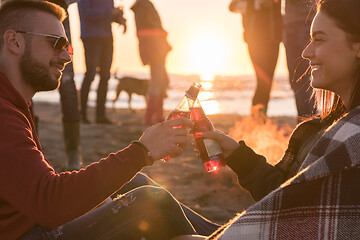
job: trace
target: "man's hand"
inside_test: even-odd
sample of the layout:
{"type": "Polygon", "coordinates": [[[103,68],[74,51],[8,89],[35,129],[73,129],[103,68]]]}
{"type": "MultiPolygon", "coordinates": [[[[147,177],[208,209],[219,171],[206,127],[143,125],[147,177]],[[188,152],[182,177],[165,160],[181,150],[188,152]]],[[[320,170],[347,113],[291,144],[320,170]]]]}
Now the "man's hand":
{"type": "Polygon", "coordinates": [[[176,157],[180,155],[183,151],[186,145],[188,139],[187,137],[188,131],[184,128],[174,128],[172,127],[183,125],[183,126],[192,128],[193,125],[190,119],[184,118],[178,118],[176,119],[170,120],[154,125],[146,130],[139,140],[139,142],[146,146],[151,153],[154,160],[158,160],[167,156],[176,157]]]}

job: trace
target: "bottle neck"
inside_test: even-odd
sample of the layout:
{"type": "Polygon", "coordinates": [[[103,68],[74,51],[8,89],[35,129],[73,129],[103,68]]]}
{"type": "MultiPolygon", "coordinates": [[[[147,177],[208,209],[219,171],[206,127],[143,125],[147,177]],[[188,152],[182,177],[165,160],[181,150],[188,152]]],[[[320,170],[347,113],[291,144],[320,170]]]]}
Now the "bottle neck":
{"type": "Polygon", "coordinates": [[[191,108],[191,116],[193,121],[199,121],[203,119],[207,118],[207,117],[201,105],[199,100],[197,98],[196,100],[191,108]]]}
{"type": "Polygon", "coordinates": [[[200,90],[201,85],[199,83],[195,82],[191,85],[191,87],[186,91],[185,95],[179,103],[176,108],[177,111],[190,112],[190,110],[194,105],[196,101],[198,94],[200,90]]]}

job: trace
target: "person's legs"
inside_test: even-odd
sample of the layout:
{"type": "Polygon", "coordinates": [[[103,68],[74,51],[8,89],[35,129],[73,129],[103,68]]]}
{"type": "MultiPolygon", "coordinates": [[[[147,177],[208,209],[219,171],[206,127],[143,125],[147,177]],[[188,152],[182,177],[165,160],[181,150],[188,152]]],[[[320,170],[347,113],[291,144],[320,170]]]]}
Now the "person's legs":
{"type": "Polygon", "coordinates": [[[198,234],[206,236],[210,235],[220,227],[221,225],[215,223],[197,213],[185,205],[180,202],[180,205],[183,211],[190,222],[198,234]]]}
{"type": "Polygon", "coordinates": [[[148,185],[152,186],[161,187],[159,184],[154,181],[147,175],[139,172],[140,173],[137,173],[133,179],[127,183],[113,195],[113,198],[115,198],[119,195],[125,194],[126,193],[136,188],[148,185]]]}
{"type": "MultiPolygon", "coordinates": [[[[214,223],[195,212],[185,205],[180,202],[179,203],[183,211],[188,219],[195,229],[197,233],[203,235],[207,236],[213,233],[220,225],[214,223]]],[[[158,187],[162,187],[160,185],[145,174],[141,173],[138,173],[133,179],[122,187],[117,193],[118,194],[124,194],[136,188],[143,186],[149,185],[158,187]]]]}
{"type": "Polygon", "coordinates": [[[158,122],[164,121],[163,106],[163,100],[164,100],[167,87],[168,87],[169,81],[168,75],[165,66],[165,58],[150,64],[150,71],[151,77],[147,97],[147,107],[145,115],[145,124],[149,125],[154,124],[158,122]]]}
{"type": "Polygon", "coordinates": [[[112,62],[113,48],[113,40],[110,36],[109,38],[102,38],[101,43],[102,49],[100,61],[99,65],[100,71],[99,70],[100,79],[97,91],[97,95],[96,116],[96,122],[99,123],[111,123],[106,117],[105,111],[106,107],[105,108],[106,101],[108,82],[110,78],[110,70],[112,62]]]}
{"type": "Polygon", "coordinates": [[[299,118],[300,117],[309,117],[315,113],[314,106],[314,98],[311,98],[312,93],[313,89],[310,85],[310,72],[308,71],[309,65],[308,61],[302,59],[301,55],[303,50],[307,44],[309,40],[310,24],[311,20],[309,19],[307,24],[302,21],[294,21],[284,22],[284,44],[286,51],[287,64],[288,68],[290,85],[294,92],[295,99],[299,118]]]}
{"type": "Polygon", "coordinates": [[[154,84],[156,84],[157,93],[155,94],[154,105],[153,119],[153,123],[156,123],[161,122],[165,120],[164,115],[163,106],[165,94],[166,89],[169,82],[169,80],[165,67],[164,63],[157,63],[159,64],[150,65],[151,77],[153,79],[155,79],[154,84]]]}
{"type": "MultiPolygon", "coordinates": [[[[60,81],[59,91],[60,95],[61,105],[63,117],[63,121],[68,122],[76,122],[81,120],[80,112],[79,108],[78,99],[78,94],[75,83],[74,78],[74,74],[73,65],[71,61],[70,63],[66,65],[65,69],[64,69],[62,77],[60,81]]],[[[71,43],[70,32],[70,28],[68,18],[63,21],[64,28],[67,36],[71,43]]]]}
{"type": "Polygon", "coordinates": [[[77,91],[73,79],[67,79],[65,74],[61,80],[61,84],[59,89],[60,95],[61,105],[63,116],[63,132],[65,145],[65,149],[67,156],[67,160],[65,163],[65,170],[79,170],[80,168],[81,159],[80,136],[80,113],[78,107],[78,102],[77,91]]]}
{"type": "Polygon", "coordinates": [[[62,76],[59,88],[59,91],[61,103],[61,108],[63,116],[62,120],[66,122],[77,122],[81,120],[81,119],[78,102],[78,95],[73,76],[73,72],[72,74],[67,72],[67,67],[66,67],[62,76]]]}
{"type": "Polygon", "coordinates": [[[146,107],[144,120],[144,124],[149,126],[154,124],[155,122],[153,119],[155,118],[153,117],[156,110],[155,108],[156,103],[156,99],[157,95],[152,94],[148,92],[146,96],[146,107]]]}
{"type": "Polygon", "coordinates": [[[279,49],[279,43],[273,42],[264,42],[260,41],[258,42],[254,42],[248,43],[248,47],[249,53],[256,75],[257,84],[253,98],[252,102],[252,106],[261,106],[262,109],[259,109],[266,115],[271,89],[275,69],[278,57],[279,49]]]}
{"type": "MultiPolygon", "coordinates": [[[[106,239],[115,239],[140,240],[143,236],[148,240],[167,240],[180,235],[197,234],[190,223],[184,215],[178,203],[171,194],[161,188],[148,186],[135,189],[109,203],[102,206],[56,229],[38,233],[36,234],[47,236],[43,239],[55,239],[55,236],[62,240],[75,239],[85,239],[89,240],[106,239]]],[[[35,240],[36,236],[31,232],[20,240],[28,240],[31,233],[35,240]]]]}
{"type": "Polygon", "coordinates": [[[273,1],[273,4],[263,8],[255,9],[250,6],[248,10],[243,15],[242,20],[244,31],[244,39],[248,45],[248,49],[256,77],[256,87],[252,101],[251,115],[257,118],[264,119],[266,116],[267,110],[273,79],[275,69],[277,62],[279,51],[279,47],[282,37],[282,26],[281,1],[273,1]]]}
{"type": "MultiPolygon", "coordinates": [[[[80,147],[80,121],[81,119],[78,101],[78,94],[75,83],[74,77],[73,65],[71,61],[64,69],[62,78],[61,78],[59,90],[61,103],[63,128],[65,148],[67,155],[67,160],[65,164],[65,170],[78,170],[80,167],[81,158],[80,147]]],[[[63,22],[64,28],[69,41],[71,41],[70,28],[69,24],[69,20],[67,17],[63,22]]]]}
{"type": "Polygon", "coordinates": [[[90,122],[87,116],[87,107],[88,97],[90,89],[91,84],[95,77],[96,71],[97,66],[98,68],[101,51],[101,46],[99,43],[99,39],[97,38],[85,38],[81,40],[83,41],[85,57],[86,71],[82,84],[80,93],[81,105],[81,115],[83,123],[90,123],[90,122]]]}

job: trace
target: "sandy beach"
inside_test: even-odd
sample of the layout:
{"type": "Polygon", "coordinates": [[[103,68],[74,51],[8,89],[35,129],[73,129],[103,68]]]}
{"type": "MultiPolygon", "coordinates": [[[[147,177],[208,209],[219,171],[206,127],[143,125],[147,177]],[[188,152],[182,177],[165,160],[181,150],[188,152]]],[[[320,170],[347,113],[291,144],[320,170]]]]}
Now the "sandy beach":
{"type": "MultiPolygon", "coordinates": [[[[217,172],[209,174],[204,169],[200,160],[195,157],[191,144],[189,144],[181,156],[166,163],[158,160],[153,166],[144,168],[143,172],[168,189],[177,199],[216,223],[223,223],[248,207],[254,202],[246,191],[239,186],[235,174],[227,167],[221,169],[217,172]]],[[[146,127],[142,125],[144,110],[137,110],[133,112],[126,109],[108,109],[108,116],[117,124],[109,125],[91,124],[82,126],[82,134],[81,141],[83,157],[83,167],[109,154],[125,147],[135,140],[139,138],[146,127]]],[[[237,140],[244,139],[248,145],[254,148],[257,152],[267,156],[267,153],[276,152],[275,156],[269,158],[279,159],[286,146],[288,138],[296,123],[295,118],[291,117],[280,117],[272,118],[263,123],[255,123],[239,115],[225,114],[217,114],[209,116],[216,128],[229,134],[237,140]]],[[[40,118],[39,127],[40,140],[45,156],[57,171],[61,171],[66,158],[63,141],[60,106],[56,104],[40,102],[35,102],[35,113],[40,118]]],[[[89,108],[89,116],[94,116],[94,109],[89,108]]]]}

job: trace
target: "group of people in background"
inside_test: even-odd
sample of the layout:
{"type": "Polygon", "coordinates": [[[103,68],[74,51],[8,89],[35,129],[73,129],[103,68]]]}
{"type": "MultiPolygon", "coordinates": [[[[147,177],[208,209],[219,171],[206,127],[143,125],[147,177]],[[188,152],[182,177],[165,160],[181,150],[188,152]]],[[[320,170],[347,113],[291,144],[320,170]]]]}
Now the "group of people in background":
{"type": "MultiPolygon", "coordinates": [[[[80,19],[81,33],[81,37],[84,47],[86,70],[85,76],[83,80],[80,93],[81,105],[81,114],[82,122],[86,124],[91,122],[87,114],[87,103],[91,84],[98,70],[100,78],[97,90],[96,113],[96,123],[101,123],[108,124],[113,122],[107,118],[105,108],[108,82],[110,78],[110,71],[113,53],[113,37],[111,26],[113,22],[120,24],[124,27],[124,34],[126,31],[126,20],[123,15],[123,10],[120,8],[115,8],[113,0],[100,1],[94,0],[78,0],[78,7],[80,19]]],[[[143,64],[149,66],[151,75],[147,97],[147,107],[145,115],[145,125],[151,125],[164,120],[163,111],[163,100],[166,95],[166,91],[169,81],[165,66],[165,60],[167,55],[171,48],[167,41],[167,32],[163,29],[159,15],[152,2],[148,0],[135,0],[131,9],[134,13],[138,39],[140,56],[143,64]]]]}
{"type": "Polygon", "coordinates": [[[188,138],[187,128],[194,128],[192,121],[186,118],[167,120],[149,127],[138,140],[79,171],[57,173],[43,154],[34,123],[31,100],[37,92],[54,90],[59,87],[63,70],[70,61],[73,51],[62,24],[66,16],[64,9],[47,1],[35,0],[6,0],[0,7],[0,157],[0,239],[18,239],[22,240],[43,239],[134,239],[175,240],[208,239],[226,240],[235,239],[357,239],[360,234],[360,196],[359,192],[360,170],[359,146],[360,142],[360,14],[360,0],[318,0],[316,14],[309,29],[310,41],[301,54],[310,64],[312,78],[310,83],[316,90],[320,114],[298,125],[290,138],[288,147],[279,163],[274,166],[267,163],[265,157],[256,153],[242,140],[238,142],[221,131],[213,130],[202,133],[204,138],[216,140],[223,151],[226,163],[237,176],[239,184],[250,192],[257,203],[222,226],[213,223],[184,205],[158,184],[139,172],[166,156],[177,157],[183,152],[188,138]],[[119,197],[112,197],[119,192],[119,197]]]}
{"type": "Polygon", "coordinates": [[[231,0],[229,7],[230,11],[242,14],[242,20],[244,31],[244,39],[248,46],[248,50],[255,73],[257,82],[255,92],[252,101],[252,105],[251,114],[255,117],[259,117],[266,116],[274,74],[277,63],[279,52],[279,46],[282,41],[285,47],[289,79],[290,85],[294,93],[298,116],[299,121],[313,115],[316,111],[314,97],[312,97],[312,88],[310,85],[310,79],[309,64],[301,58],[301,54],[309,39],[309,31],[312,20],[316,12],[314,5],[311,1],[297,0],[285,0],[285,10],[282,16],[282,0],[231,0]]]}
{"type": "MultiPolygon", "coordinates": [[[[281,0],[232,0],[229,6],[230,12],[241,12],[244,31],[244,37],[255,72],[257,84],[252,101],[251,115],[262,118],[266,116],[274,74],[278,58],[280,42],[283,42],[286,50],[286,55],[290,84],[294,94],[299,120],[312,116],[316,111],[315,103],[310,84],[310,75],[308,62],[301,59],[301,52],[308,42],[308,32],[312,19],[316,12],[313,5],[306,1],[300,0],[287,0],[285,6],[285,15],[281,14],[281,0]]],[[[64,138],[68,160],[65,164],[65,170],[79,169],[81,160],[80,141],[80,121],[85,124],[91,123],[87,110],[90,88],[96,74],[99,73],[99,83],[97,89],[95,123],[109,124],[113,123],[106,115],[106,101],[108,84],[113,55],[113,36],[111,25],[114,22],[123,26],[125,35],[127,27],[122,8],[114,6],[113,0],[100,1],[94,0],[78,0],[78,6],[81,30],[81,38],[84,48],[86,70],[80,91],[80,104],[79,106],[74,79],[73,68],[71,62],[66,68],[59,87],[63,117],[64,138]]],[[[152,2],[148,0],[136,0],[130,9],[134,12],[141,61],[145,65],[149,65],[151,78],[146,99],[146,110],[144,120],[144,125],[151,125],[164,120],[163,109],[163,103],[169,83],[169,79],[165,65],[166,57],[171,48],[167,40],[167,33],[162,26],[159,15],[152,2]]],[[[67,10],[69,2],[62,0],[50,0],[67,10]]],[[[69,17],[63,23],[70,40],[69,17]]]]}

